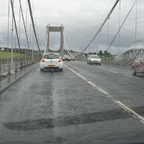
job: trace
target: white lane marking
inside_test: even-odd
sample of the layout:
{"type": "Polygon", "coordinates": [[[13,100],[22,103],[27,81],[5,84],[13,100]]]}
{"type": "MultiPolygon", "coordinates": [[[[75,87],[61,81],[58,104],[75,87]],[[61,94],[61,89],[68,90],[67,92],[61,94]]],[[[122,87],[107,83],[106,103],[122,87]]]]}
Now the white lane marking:
{"type": "Polygon", "coordinates": [[[9,92],[7,91],[0,97],[2,98],[9,92]]]}
{"type": "Polygon", "coordinates": [[[115,71],[106,70],[106,69],[104,70],[117,74],[121,75],[126,77],[135,79],[140,80],[140,78],[134,77],[130,75],[121,74],[115,71]]]}
{"type": "Polygon", "coordinates": [[[140,80],[140,78],[137,78],[130,75],[124,75],[124,76],[135,79],[140,80]]]}
{"type": "Polygon", "coordinates": [[[119,101],[113,101],[116,103],[121,107],[128,112],[133,114],[133,116],[137,118],[144,124],[144,118],[131,109],[119,101]]]}
{"type": "MultiPolygon", "coordinates": [[[[122,108],[129,113],[130,113],[135,117],[139,119],[141,123],[142,122],[144,125],[144,118],[128,107],[119,101],[114,100],[112,100],[116,103],[122,108]]],[[[99,87],[95,85],[95,84],[91,82],[86,80],[86,78],[85,78],[69,67],[65,65],[66,67],[72,71],[77,75],[81,77],[83,79],[89,84],[94,87],[99,91],[102,93],[106,94],[107,96],[108,94],[108,93],[99,87]]]]}
{"type": "Polygon", "coordinates": [[[87,83],[96,88],[96,89],[102,93],[106,94],[107,96],[108,94],[108,93],[99,87],[95,85],[95,84],[91,82],[86,80],[86,78],[81,75],[80,74],[76,72],[72,69],[69,67],[65,65],[66,67],[72,71],[78,76],[85,80],[87,83]]]}
{"type": "Polygon", "coordinates": [[[81,75],[77,73],[76,72],[77,75],[86,81],[87,81],[86,78],[85,78],[81,75]]]}
{"type": "Polygon", "coordinates": [[[94,87],[99,91],[107,95],[108,95],[108,93],[99,87],[97,86],[93,83],[89,81],[86,82],[88,83],[94,87]]]}
{"type": "Polygon", "coordinates": [[[66,65],[63,65],[69,69],[77,75],[86,81],[86,78],[85,78],[81,75],[66,65]]]}
{"type": "Polygon", "coordinates": [[[17,85],[15,84],[9,88],[7,88],[9,89],[5,91],[0,97],[1,98],[5,97],[9,91],[15,87],[17,85]]]}
{"type": "MultiPolygon", "coordinates": [[[[99,69],[107,71],[112,73],[119,74],[118,72],[109,70],[104,68],[98,67],[99,69]]],[[[90,66],[93,67],[95,66],[90,66]]]]}
{"type": "MultiPolygon", "coordinates": [[[[107,69],[98,67],[99,69],[107,71],[113,73],[121,75],[127,77],[139,80],[142,80],[140,78],[134,77],[130,75],[121,74],[118,72],[112,70],[112,71],[107,69]]],[[[93,67],[95,66],[90,66],[93,67]]]]}
{"type": "Polygon", "coordinates": [[[113,73],[118,74],[118,72],[112,71],[109,72],[113,73]]]}

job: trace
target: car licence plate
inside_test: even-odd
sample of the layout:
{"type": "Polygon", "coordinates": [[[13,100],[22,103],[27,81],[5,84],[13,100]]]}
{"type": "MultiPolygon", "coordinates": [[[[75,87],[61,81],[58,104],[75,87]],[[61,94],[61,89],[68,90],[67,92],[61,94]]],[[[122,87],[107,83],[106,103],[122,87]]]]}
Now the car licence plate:
{"type": "Polygon", "coordinates": [[[48,65],[48,67],[55,67],[55,65],[48,65]]]}

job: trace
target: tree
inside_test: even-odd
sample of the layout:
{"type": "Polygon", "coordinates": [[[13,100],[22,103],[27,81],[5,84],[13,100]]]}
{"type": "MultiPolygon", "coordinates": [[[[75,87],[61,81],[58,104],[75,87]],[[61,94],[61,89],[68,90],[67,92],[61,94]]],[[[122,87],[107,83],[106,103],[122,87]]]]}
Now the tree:
{"type": "Polygon", "coordinates": [[[90,52],[89,51],[89,55],[92,55],[94,53],[90,52]]]}
{"type": "Polygon", "coordinates": [[[112,57],[112,54],[106,51],[104,51],[104,56],[107,57],[112,57]]]}
{"type": "Polygon", "coordinates": [[[98,54],[100,57],[103,56],[103,52],[100,50],[98,53],[98,54]]]}
{"type": "Polygon", "coordinates": [[[104,56],[107,57],[108,56],[108,52],[106,51],[104,51],[104,56]]]}
{"type": "Polygon", "coordinates": [[[87,55],[89,54],[85,53],[85,57],[89,56],[87,55]]]}
{"type": "Polygon", "coordinates": [[[69,51],[72,53],[74,53],[74,51],[72,50],[69,51]]]}

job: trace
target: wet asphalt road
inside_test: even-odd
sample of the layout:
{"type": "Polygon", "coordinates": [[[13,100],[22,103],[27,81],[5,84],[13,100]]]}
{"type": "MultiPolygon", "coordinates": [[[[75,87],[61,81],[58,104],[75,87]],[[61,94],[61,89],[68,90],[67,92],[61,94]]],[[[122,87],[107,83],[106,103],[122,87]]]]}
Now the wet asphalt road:
{"type": "Polygon", "coordinates": [[[41,73],[38,66],[23,78],[7,93],[0,99],[0,143],[7,144],[19,144],[36,143],[40,144],[45,143],[98,143],[117,143],[134,142],[135,140],[138,142],[144,142],[144,78],[142,75],[132,76],[131,71],[127,70],[122,70],[117,68],[105,66],[88,65],[84,62],[73,61],[71,62],[65,62],[64,72],[53,71],[55,72],[47,71],[41,73]]]}

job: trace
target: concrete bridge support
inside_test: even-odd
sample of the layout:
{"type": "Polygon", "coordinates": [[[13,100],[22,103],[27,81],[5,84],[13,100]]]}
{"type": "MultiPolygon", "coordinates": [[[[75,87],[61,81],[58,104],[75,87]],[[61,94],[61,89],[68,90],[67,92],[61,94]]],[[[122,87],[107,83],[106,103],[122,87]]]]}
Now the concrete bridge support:
{"type": "Polygon", "coordinates": [[[45,52],[50,52],[49,41],[50,36],[50,32],[61,32],[60,43],[60,55],[63,56],[64,52],[64,29],[63,25],[59,26],[53,26],[47,25],[46,28],[47,29],[46,32],[46,37],[47,35],[46,40],[46,47],[45,52]]]}

